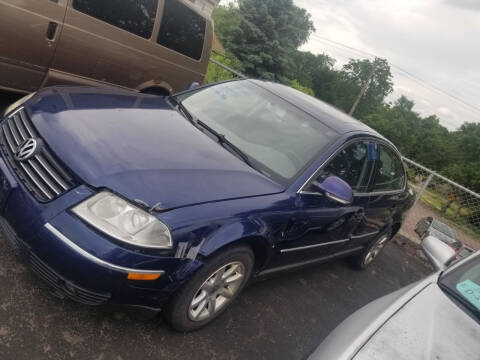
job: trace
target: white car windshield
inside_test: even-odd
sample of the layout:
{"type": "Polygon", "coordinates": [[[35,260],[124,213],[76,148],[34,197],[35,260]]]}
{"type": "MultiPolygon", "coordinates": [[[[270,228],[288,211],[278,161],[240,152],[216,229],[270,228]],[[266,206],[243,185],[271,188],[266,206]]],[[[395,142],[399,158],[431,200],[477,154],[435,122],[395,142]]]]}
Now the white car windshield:
{"type": "Polygon", "coordinates": [[[439,283],[440,287],[455,299],[459,301],[462,305],[478,319],[480,320],[480,256],[475,256],[455,269],[446,272],[440,279],[439,283]]]}

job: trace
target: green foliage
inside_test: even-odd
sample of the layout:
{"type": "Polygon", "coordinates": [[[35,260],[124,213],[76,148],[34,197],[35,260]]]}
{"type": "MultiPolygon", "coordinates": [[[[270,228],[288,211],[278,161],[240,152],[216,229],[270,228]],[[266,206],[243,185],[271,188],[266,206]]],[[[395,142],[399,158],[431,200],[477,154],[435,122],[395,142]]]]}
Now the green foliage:
{"type": "Polygon", "coordinates": [[[294,88],[305,93],[306,94],[313,96],[315,95],[313,90],[312,89],[302,85],[297,81],[299,80],[291,80],[290,85],[294,88]]]}
{"type": "Polygon", "coordinates": [[[300,46],[306,42],[310,34],[314,29],[310,16],[306,11],[294,5],[293,0],[238,0],[238,6],[224,7],[213,16],[215,20],[220,19],[220,25],[217,30],[224,47],[241,61],[244,66],[247,75],[268,80],[287,82],[286,74],[293,65],[291,54],[300,46]],[[228,16],[232,23],[226,26],[228,16]]]}
{"type": "MultiPolygon", "coordinates": [[[[210,62],[206,75],[205,84],[233,79],[237,77],[229,71],[217,65],[212,62],[210,62]]],[[[212,54],[212,58],[217,61],[228,66],[233,69],[239,72],[243,72],[243,67],[239,60],[232,55],[228,55],[212,54]]]]}

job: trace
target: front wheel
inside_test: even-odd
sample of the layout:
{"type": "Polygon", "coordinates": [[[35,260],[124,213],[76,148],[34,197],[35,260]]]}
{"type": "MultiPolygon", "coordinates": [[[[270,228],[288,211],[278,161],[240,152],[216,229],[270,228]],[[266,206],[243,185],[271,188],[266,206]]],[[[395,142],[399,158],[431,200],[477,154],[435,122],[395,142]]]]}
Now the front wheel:
{"type": "Polygon", "coordinates": [[[173,298],[166,310],[165,315],[167,320],[175,330],[186,332],[198,329],[211,322],[225,310],[239,294],[249,279],[254,265],[254,255],[250,248],[242,246],[225,250],[221,252],[207,262],[181,289],[173,298]]]}
{"type": "Polygon", "coordinates": [[[367,268],[380,253],[381,253],[385,246],[391,238],[390,233],[385,233],[381,235],[366,248],[363,253],[356,257],[352,258],[352,262],[355,268],[362,270],[367,268]]]}

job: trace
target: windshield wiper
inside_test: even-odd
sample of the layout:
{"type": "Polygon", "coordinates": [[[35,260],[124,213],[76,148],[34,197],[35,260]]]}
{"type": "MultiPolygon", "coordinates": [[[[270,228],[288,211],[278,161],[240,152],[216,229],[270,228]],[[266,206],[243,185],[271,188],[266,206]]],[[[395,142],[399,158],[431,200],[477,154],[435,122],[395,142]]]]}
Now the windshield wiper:
{"type": "Polygon", "coordinates": [[[170,101],[172,101],[177,109],[184,114],[184,115],[194,126],[203,128],[216,137],[218,142],[225,148],[229,147],[228,148],[244,161],[247,165],[256,170],[260,171],[254,167],[249,158],[245,153],[232,143],[226,139],[225,135],[218,132],[202,121],[197,118],[187,110],[185,106],[173,96],[170,96],[170,101]]]}
{"type": "Polygon", "coordinates": [[[170,96],[169,98],[171,102],[173,102],[178,111],[180,111],[193,125],[197,126],[198,119],[190,113],[182,103],[182,102],[177,100],[174,96],[170,96]]]}
{"type": "Polygon", "coordinates": [[[232,143],[222,134],[218,132],[202,121],[198,119],[197,118],[196,123],[205,129],[217,138],[218,142],[224,147],[228,147],[229,148],[234,152],[248,165],[256,170],[257,170],[251,163],[250,159],[249,158],[245,153],[232,143]]]}

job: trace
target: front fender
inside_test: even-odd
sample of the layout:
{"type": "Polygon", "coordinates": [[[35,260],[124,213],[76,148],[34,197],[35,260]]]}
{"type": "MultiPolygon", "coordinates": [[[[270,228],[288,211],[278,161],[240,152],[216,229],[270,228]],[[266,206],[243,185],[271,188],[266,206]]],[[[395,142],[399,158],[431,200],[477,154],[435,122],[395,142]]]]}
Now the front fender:
{"type": "Polygon", "coordinates": [[[246,239],[253,238],[261,238],[263,243],[261,246],[271,248],[274,246],[273,238],[269,236],[267,228],[263,221],[255,219],[249,219],[228,224],[221,227],[207,237],[204,242],[199,252],[201,256],[207,257],[224,247],[237,243],[239,243],[246,239]]]}

